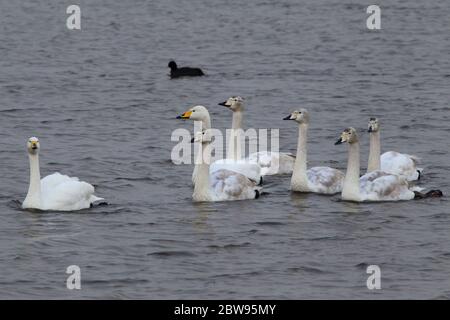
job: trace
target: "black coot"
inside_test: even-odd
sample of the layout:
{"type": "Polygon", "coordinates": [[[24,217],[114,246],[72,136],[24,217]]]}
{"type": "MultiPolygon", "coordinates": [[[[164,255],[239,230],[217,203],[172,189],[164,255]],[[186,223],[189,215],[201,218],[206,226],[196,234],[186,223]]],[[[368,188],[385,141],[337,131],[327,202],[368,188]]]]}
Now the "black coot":
{"type": "Polygon", "coordinates": [[[202,76],[204,75],[203,71],[199,68],[194,68],[186,67],[178,68],[177,63],[176,65],[175,61],[170,61],[168,65],[168,66],[171,70],[170,75],[171,78],[175,78],[187,76],[202,76]]]}

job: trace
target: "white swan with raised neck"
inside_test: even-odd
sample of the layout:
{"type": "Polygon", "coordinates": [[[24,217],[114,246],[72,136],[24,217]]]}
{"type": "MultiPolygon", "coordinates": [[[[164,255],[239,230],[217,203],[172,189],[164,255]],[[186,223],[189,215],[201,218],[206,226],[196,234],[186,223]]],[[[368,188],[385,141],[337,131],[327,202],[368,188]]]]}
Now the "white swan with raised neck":
{"type": "Polygon", "coordinates": [[[75,177],[70,177],[59,173],[55,173],[45,177],[41,181],[40,174],[39,157],[40,147],[40,143],[37,137],[31,137],[27,142],[27,149],[29,158],[30,170],[30,181],[27,195],[22,204],[23,209],[53,210],[64,211],[72,211],[84,209],[91,207],[93,203],[104,199],[94,196],[94,187],[88,183],[81,181],[75,177]]]}

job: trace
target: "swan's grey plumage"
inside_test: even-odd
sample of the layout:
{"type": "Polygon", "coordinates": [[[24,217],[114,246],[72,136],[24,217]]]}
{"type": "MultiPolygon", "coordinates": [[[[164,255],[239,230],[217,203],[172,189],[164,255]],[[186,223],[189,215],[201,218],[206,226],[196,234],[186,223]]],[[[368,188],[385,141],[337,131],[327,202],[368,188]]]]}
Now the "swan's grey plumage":
{"type": "Polygon", "coordinates": [[[252,199],[258,198],[260,193],[261,187],[257,186],[256,182],[243,175],[230,170],[220,169],[210,174],[209,166],[210,158],[210,150],[208,146],[211,141],[210,130],[205,130],[195,134],[194,141],[202,144],[202,161],[198,166],[196,183],[195,183],[193,195],[193,200],[197,202],[222,201],[230,201],[252,199]]]}
{"type": "Polygon", "coordinates": [[[295,120],[298,124],[299,132],[297,150],[297,154],[291,180],[291,188],[293,191],[304,192],[309,192],[325,194],[333,194],[341,192],[345,175],[340,171],[336,169],[328,167],[314,167],[307,170],[307,137],[309,122],[309,112],[305,109],[301,109],[293,112],[288,116],[283,119],[286,120],[295,120]]]}
{"type": "Polygon", "coordinates": [[[389,201],[410,200],[415,198],[414,189],[410,187],[407,181],[404,177],[377,170],[371,172],[359,177],[360,168],[359,141],[355,128],[348,128],[344,130],[336,144],[340,144],[346,141],[349,145],[349,151],[348,162],[342,192],[342,200],[361,202],[364,201],[389,201]]]}

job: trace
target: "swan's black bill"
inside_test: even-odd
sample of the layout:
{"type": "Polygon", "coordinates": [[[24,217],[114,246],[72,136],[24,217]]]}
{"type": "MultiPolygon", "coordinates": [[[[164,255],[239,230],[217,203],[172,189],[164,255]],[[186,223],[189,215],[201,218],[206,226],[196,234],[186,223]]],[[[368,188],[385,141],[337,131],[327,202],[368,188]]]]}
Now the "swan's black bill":
{"type": "Polygon", "coordinates": [[[293,120],[295,119],[291,119],[291,115],[286,116],[288,117],[283,118],[283,120],[293,120]]]}
{"type": "Polygon", "coordinates": [[[343,143],[342,138],[338,139],[335,143],[335,145],[338,145],[343,143]]]}
{"type": "Polygon", "coordinates": [[[222,106],[229,107],[226,103],[226,101],[224,102],[218,103],[218,105],[222,106]]]}
{"type": "Polygon", "coordinates": [[[194,143],[195,142],[195,138],[194,137],[191,139],[191,143],[194,143]]]}
{"type": "Polygon", "coordinates": [[[370,133],[373,132],[372,128],[368,128],[368,132],[370,133]]]}

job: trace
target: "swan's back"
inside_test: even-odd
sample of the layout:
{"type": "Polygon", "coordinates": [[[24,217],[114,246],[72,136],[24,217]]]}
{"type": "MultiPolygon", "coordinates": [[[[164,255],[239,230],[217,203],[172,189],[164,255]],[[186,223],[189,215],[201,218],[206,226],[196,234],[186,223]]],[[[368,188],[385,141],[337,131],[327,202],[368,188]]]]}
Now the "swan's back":
{"type": "Polygon", "coordinates": [[[333,168],[327,167],[314,167],[307,170],[308,186],[311,192],[326,194],[335,194],[341,192],[343,187],[344,177],[345,177],[344,173],[339,170],[333,168]]]}
{"type": "Polygon", "coordinates": [[[224,159],[220,159],[211,164],[210,169],[210,175],[217,171],[222,170],[226,170],[234,172],[245,176],[251,180],[259,183],[261,179],[261,167],[255,162],[243,159],[243,160],[224,159]]]}
{"type": "Polygon", "coordinates": [[[254,199],[258,197],[260,188],[256,183],[248,178],[244,175],[235,172],[230,170],[222,169],[214,172],[210,177],[211,187],[216,201],[235,200],[254,199]]]}
{"type": "Polygon", "coordinates": [[[57,173],[47,176],[41,180],[41,199],[44,210],[54,210],[69,211],[78,210],[90,207],[91,203],[102,198],[94,197],[94,187],[88,183],[81,181],[75,177],[71,177],[57,173]]]}
{"type": "Polygon", "coordinates": [[[294,165],[295,160],[295,156],[290,153],[284,153],[265,151],[259,151],[261,152],[256,152],[249,155],[248,159],[253,162],[257,163],[261,168],[261,176],[269,175],[282,174],[287,174],[292,173],[294,165]]]}
{"type": "Polygon", "coordinates": [[[409,181],[417,180],[419,177],[419,171],[422,171],[417,167],[419,158],[411,155],[399,153],[394,151],[390,151],[382,154],[380,158],[380,166],[382,171],[396,175],[400,175],[404,177],[409,181]]]}
{"type": "Polygon", "coordinates": [[[366,174],[360,178],[360,192],[362,200],[373,201],[387,201],[410,200],[414,198],[414,192],[409,189],[408,181],[403,177],[378,170],[366,174]]]}

